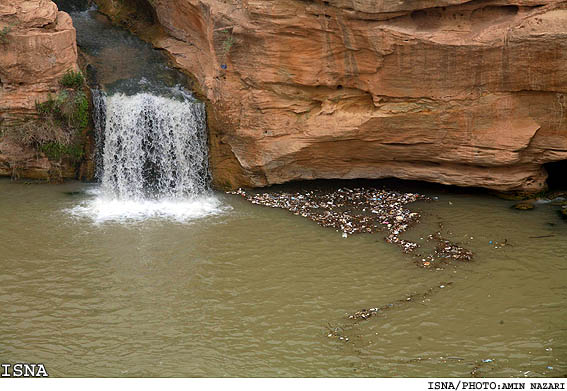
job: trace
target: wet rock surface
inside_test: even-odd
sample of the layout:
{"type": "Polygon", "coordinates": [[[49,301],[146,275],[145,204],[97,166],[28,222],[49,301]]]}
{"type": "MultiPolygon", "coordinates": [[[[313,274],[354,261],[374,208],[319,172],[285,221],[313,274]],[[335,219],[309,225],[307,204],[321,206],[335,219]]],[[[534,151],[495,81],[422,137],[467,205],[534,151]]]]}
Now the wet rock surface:
{"type": "Polygon", "coordinates": [[[529,201],[525,201],[519,202],[513,205],[513,208],[519,210],[530,210],[534,209],[535,205],[533,200],[527,200],[529,201]]]}
{"type": "Polygon", "coordinates": [[[421,217],[420,213],[408,209],[406,205],[418,201],[432,201],[429,197],[413,192],[402,192],[370,187],[342,187],[333,190],[313,189],[303,189],[292,191],[253,191],[240,188],[235,191],[229,191],[228,194],[238,195],[256,205],[285,209],[296,215],[309,219],[324,227],[333,228],[345,238],[352,234],[386,232],[385,241],[399,247],[402,252],[411,255],[417,266],[438,269],[449,261],[470,261],[474,257],[472,252],[443,237],[441,230],[427,237],[427,241],[432,242],[435,247],[432,252],[423,254],[416,250],[421,247],[418,243],[399,237],[405,232],[419,222],[421,217]]]}

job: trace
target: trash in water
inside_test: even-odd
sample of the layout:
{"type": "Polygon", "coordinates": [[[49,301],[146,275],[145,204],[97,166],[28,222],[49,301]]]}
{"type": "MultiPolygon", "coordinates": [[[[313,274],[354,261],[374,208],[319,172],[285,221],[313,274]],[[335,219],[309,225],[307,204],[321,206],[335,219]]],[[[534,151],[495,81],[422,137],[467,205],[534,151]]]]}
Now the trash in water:
{"type": "MultiPolygon", "coordinates": [[[[454,260],[463,261],[468,261],[472,259],[472,252],[442,237],[440,232],[430,235],[428,239],[437,241],[437,245],[433,254],[425,256],[418,254],[416,250],[420,247],[418,243],[400,238],[403,233],[419,222],[421,215],[406,208],[405,205],[420,200],[430,201],[428,197],[414,193],[405,193],[374,188],[364,188],[358,187],[353,189],[341,188],[332,191],[316,190],[301,190],[294,192],[278,192],[246,191],[240,188],[235,191],[228,191],[229,194],[240,195],[253,204],[276,208],[286,209],[292,213],[309,219],[324,227],[333,228],[345,238],[352,234],[386,232],[385,242],[399,246],[402,252],[414,255],[416,265],[425,268],[432,268],[440,263],[454,260]]],[[[434,270],[443,270],[436,266],[434,270]]]]}
{"type": "MultiPolygon", "coordinates": [[[[424,300],[437,291],[438,291],[437,287],[433,287],[424,292],[420,293],[416,293],[399,300],[397,302],[384,305],[380,307],[376,307],[367,309],[363,309],[352,314],[348,316],[348,319],[355,320],[365,320],[382,312],[393,308],[409,302],[417,302],[420,300],[424,300]]],[[[443,288],[447,286],[452,284],[452,282],[445,282],[447,283],[440,284],[438,288],[443,288]]]]}

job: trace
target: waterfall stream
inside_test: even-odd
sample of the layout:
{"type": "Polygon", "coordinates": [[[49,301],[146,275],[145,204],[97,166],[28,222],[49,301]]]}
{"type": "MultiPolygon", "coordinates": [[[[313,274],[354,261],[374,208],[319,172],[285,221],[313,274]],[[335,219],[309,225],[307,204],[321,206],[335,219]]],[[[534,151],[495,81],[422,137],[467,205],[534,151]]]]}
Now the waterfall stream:
{"type": "Polygon", "coordinates": [[[137,220],[157,217],[185,221],[219,212],[223,207],[210,189],[206,119],[205,106],[183,87],[189,84],[186,76],[169,66],[164,55],[125,30],[112,25],[108,19],[96,11],[96,6],[90,7],[87,2],[59,0],[59,7],[70,12],[77,34],[77,41],[87,62],[86,75],[92,92],[95,147],[95,178],[99,183],[90,190],[92,196],[70,211],[74,214],[89,217],[98,222],[110,220],[137,220]]]}
{"type": "Polygon", "coordinates": [[[209,182],[207,134],[205,105],[194,99],[190,93],[180,87],[176,87],[166,96],[148,92],[140,92],[130,95],[118,92],[109,94],[99,89],[93,89],[93,111],[96,151],[95,155],[96,175],[100,185],[92,189],[93,197],[71,210],[73,214],[92,218],[98,222],[110,220],[138,220],[155,217],[163,217],[181,221],[186,221],[216,213],[222,210],[220,203],[210,190],[209,182]]]}
{"type": "Polygon", "coordinates": [[[147,93],[140,93],[130,96],[119,93],[107,97],[99,91],[95,96],[95,126],[97,133],[97,173],[102,183],[102,192],[109,197],[125,200],[143,200],[154,199],[181,200],[203,194],[208,188],[208,165],[205,112],[204,105],[185,96],[181,99],[158,96],[147,93]]]}

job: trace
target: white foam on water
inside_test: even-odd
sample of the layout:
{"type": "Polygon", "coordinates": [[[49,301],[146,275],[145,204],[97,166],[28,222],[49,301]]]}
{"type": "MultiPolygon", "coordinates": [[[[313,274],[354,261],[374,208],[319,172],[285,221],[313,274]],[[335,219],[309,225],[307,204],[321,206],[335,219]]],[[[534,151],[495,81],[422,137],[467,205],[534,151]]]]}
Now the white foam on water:
{"type": "Polygon", "coordinates": [[[566,198],[562,197],[557,197],[553,199],[538,199],[534,202],[537,204],[547,204],[557,202],[562,202],[566,200],[566,198]]]}
{"type": "Polygon", "coordinates": [[[100,100],[105,105],[104,126],[100,126],[104,133],[102,160],[102,186],[104,194],[123,200],[134,200],[165,198],[183,199],[193,197],[206,191],[208,187],[208,153],[206,131],[206,118],[204,104],[186,99],[180,100],[144,93],[131,96],[116,94],[100,100]]]}
{"type": "Polygon", "coordinates": [[[131,222],[137,222],[149,219],[163,219],[176,222],[185,223],[206,217],[221,214],[230,208],[222,204],[220,200],[211,194],[198,196],[194,198],[183,200],[168,199],[150,200],[123,200],[107,197],[99,191],[92,191],[94,197],[87,199],[76,206],[66,211],[75,217],[88,218],[95,223],[116,222],[126,223],[131,222]]]}
{"type": "Polygon", "coordinates": [[[97,176],[101,181],[101,186],[89,191],[89,198],[67,211],[76,217],[88,217],[97,223],[109,221],[126,222],[157,218],[181,222],[186,222],[220,213],[226,209],[209,189],[209,180],[205,109],[203,104],[192,99],[189,93],[175,99],[146,93],[132,95],[116,94],[108,96],[98,90],[95,96],[95,129],[97,133],[97,176]]]}

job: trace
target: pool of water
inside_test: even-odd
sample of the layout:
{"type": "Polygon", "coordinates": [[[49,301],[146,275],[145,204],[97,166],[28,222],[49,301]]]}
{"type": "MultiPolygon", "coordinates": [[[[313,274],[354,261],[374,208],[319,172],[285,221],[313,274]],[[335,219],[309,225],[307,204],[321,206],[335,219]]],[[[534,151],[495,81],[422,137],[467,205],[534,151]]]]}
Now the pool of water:
{"type": "Polygon", "coordinates": [[[166,213],[102,213],[95,207],[97,186],[74,182],[61,185],[16,184],[0,179],[0,236],[2,240],[0,284],[0,362],[42,362],[51,376],[403,376],[566,376],[567,364],[567,222],[561,219],[555,206],[540,203],[532,212],[511,210],[512,202],[481,194],[453,192],[440,187],[413,189],[439,198],[435,201],[410,204],[411,209],[423,213],[422,222],[404,235],[417,241],[438,230],[442,222],[444,235],[474,251],[472,262],[452,264],[442,270],[420,268],[395,246],[385,243],[381,234],[342,235],[289,212],[250,204],[240,196],[217,193],[193,201],[193,211],[201,205],[207,213],[178,213],[165,206],[166,213]],[[395,302],[391,309],[364,321],[351,321],[347,314],[395,302]],[[401,304],[408,296],[432,290],[432,294],[401,304]],[[335,331],[349,340],[336,338],[335,331]]]}

